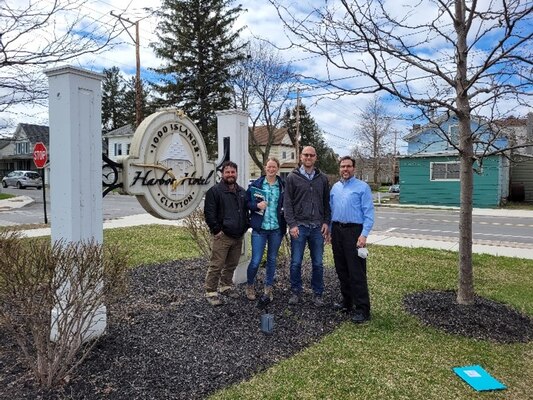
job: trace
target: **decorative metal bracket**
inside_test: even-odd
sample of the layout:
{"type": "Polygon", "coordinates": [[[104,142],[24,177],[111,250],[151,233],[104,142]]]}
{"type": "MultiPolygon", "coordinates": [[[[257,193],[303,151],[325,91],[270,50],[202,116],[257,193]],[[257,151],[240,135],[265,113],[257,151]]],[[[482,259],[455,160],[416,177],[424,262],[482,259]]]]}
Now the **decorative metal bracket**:
{"type": "Polygon", "coordinates": [[[104,154],[102,154],[103,165],[102,170],[102,185],[105,189],[102,194],[102,197],[104,197],[111,191],[117,188],[122,188],[123,184],[121,181],[122,172],[123,168],[123,164],[115,162],[110,159],[104,154]]]}
{"type": "Polygon", "coordinates": [[[223,140],[223,155],[218,159],[220,159],[219,163],[216,167],[216,171],[221,171],[221,167],[223,163],[230,160],[230,138],[228,137],[224,137],[223,140]]]}

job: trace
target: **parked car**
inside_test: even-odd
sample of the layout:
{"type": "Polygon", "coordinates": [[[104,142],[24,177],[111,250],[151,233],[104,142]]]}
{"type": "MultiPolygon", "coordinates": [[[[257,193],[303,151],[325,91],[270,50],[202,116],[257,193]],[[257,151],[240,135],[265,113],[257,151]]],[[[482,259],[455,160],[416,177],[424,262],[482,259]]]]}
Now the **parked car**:
{"type": "Polygon", "coordinates": [[[390,192],[388,193],[400,193],[400,186],[399,184],[395,184],[390,186],[388,191],[390,192]]]}
{"type": "Polygon", "coordinates": [[[38,189],[42,189],[43,184],[41,176],[37,172],[33,171],[14,171],[5,176],[2,180],[2,185],[5,189],[9,186],[13,186],[19,189],[23,189],[27,187],[35,187],[38,189]]]}

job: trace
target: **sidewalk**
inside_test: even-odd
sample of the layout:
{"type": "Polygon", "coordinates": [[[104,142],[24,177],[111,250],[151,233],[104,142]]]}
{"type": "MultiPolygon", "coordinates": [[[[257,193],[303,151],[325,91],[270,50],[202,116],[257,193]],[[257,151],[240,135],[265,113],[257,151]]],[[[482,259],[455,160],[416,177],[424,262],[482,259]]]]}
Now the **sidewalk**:
{"type": "MultiPolygon", "coordinates": [[[[387,246],[418,247],[459,251],[458,237],[426,238],[422,235],[402,235],[392,232],[386,232],[372,231],[368,239],[368,243],[387,246]]],[[[495,242],[476,240],[473,245],[473,252],[501,256],[533,259],[533,245],[511,243],[507,242],[495,242]]],[[[158,219],[146,213],[104,221],[104,229],[116,228],[155,224],[164,225],[182,226],[184,221],[175,221],[158,219]]],[[[473,215],[482,216],[500,216],[520,218],[533,218],[533,211],[525,210],[479,209],[473,209],[473,215]]],[[[20,208],[27,204],[29,197],[21,196],[21,197],[4,200],[0,200],[0,211],[12,208],[20,208]]],[[[22,231],[24,236],[31,237],[50,235],[50,228],[41,228],[22,231]]],[[[458,210],[457,207],[425,207],[398,205],[381,205],[377,207],[419,208],[430,209],[443,209],[458,210]]]]}
{"type": "Polygon", "coordinates": [[[17,196],[19,197],[15,197],[3,200],[0,200],[0,211],[7,211],[13,209],[21,208],[34,202],[34,201],[35,200],[28,196],[17,196]]]}

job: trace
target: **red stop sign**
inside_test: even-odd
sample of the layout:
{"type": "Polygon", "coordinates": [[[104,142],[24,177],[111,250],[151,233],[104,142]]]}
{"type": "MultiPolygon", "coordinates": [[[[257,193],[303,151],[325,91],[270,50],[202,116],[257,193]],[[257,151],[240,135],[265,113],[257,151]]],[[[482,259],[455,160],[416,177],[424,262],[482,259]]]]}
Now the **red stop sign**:
{"type": "Polygon", "coordinates": [[[45,145],[41,142],[37,142],[34,147],[33,152],[33,158],[35,166],[39,169],[43,169],[45,165],[47,160],[47,150],[45,145]]]}

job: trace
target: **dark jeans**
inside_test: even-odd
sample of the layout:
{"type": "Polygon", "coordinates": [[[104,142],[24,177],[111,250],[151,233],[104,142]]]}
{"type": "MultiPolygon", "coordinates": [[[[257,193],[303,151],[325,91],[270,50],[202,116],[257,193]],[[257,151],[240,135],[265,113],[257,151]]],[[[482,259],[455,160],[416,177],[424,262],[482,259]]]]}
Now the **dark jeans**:
{"type": "Polygon", "coordinates": [[[291,256],[290,275],[291,291],[296,294],[302,293],[302,284],[301,267],[306,243],[308,244],[312,263],[312,270],[311,287],[315,295],[321,296],[324,290],[323,275],[323,261],[324,241],[321,230],[321,226],[315,227],[308,227],[299,225],[299,235],[296,239],[291,237],[291,256]]]}
{"type": "Polygon", "coordinates": [[[362,229],[362,225],[357,225],[346,227],[333,223],[332,230],[332,247],[336,271],[340,282],[340,287],[344,305],[349,308],[355,306],[356,310],[361,310],[366,316],[370,315],[370,301],[367,280],[366,259],[360,258],[357,253],[357,240],[361,233],[362,229]]]}
{"type": "Polygon", "coordinates": [[[274,282],[278,252],[283,238],[283,235],[279,229],[271,230],[252,230],[252,237],[251,241],[252,247],[252,254],[250,262],[247,269],[247,283],[253,286],[260,263],[262,259],[265,247],[268,243],[265,282],[265,286],[272,286],[274,282]]]}

